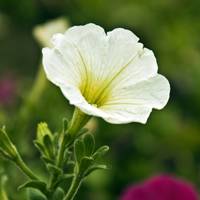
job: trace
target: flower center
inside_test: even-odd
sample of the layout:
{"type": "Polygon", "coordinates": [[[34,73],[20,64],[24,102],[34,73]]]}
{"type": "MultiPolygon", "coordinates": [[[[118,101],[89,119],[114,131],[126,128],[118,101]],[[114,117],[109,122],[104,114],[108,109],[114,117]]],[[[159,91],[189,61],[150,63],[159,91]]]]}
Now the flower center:
{"type": "Polygon", "coordinates": [[[94,107],[101,107],[105,103],[108,98],[109,94],[109,92],[104,92],[105,90],[106,81],[104,80],[99,80],[95,79],[95,77],[91,74],[87,74],[87,77],[85,77],[80,86],[80,90],[85,99],[91,104],[96,106],[94,107]]]}

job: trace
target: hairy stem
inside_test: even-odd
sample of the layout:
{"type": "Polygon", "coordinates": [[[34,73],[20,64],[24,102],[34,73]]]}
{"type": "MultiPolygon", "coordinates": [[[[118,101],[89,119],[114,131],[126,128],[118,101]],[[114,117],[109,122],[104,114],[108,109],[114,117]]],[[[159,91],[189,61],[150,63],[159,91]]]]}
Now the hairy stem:
{"type": "Polygon", "coordinates": [[[66,195],[63,200],[73,200],[77,193],[81,185],[83,179],[82,178],[80,175],[76,175],[78,176],[75,176],[69,189],[67,194],[66,195]]]}
{"type": "MultiPolygon", "coordinates": [[[[72,136],[75,140],[75,136],[88,121],[90,118],[90,117],[81,112],[79,109],[75,108],[75,110],[74,112],[68,128],[67,133],[72,135],[72,136]]],[[[56,166],[60,168],[64,167],[62,165],[62,163],[64,154],[66,147],[66,143],[67,141],[65,140],[64,133],[61,135],[62,139],[58,153],[57,159],[56,162],[56,166]]],[[[50,191],[54,191],[54,182],[56,181],[57,177],[57,175],[56,174],[52,174],[50,178],[49,185],[49,189],[50,191]]],[[[74,142],[75,141],[71,142],[74,143],[74,142]]]]}
{"type": "Polygon", "coordinates": [[[33,173],[31,169],[27,166],[20,156],[19,155],[15,161],[14,160],[15,163],[27,177],[33,180],[38,180],[37,176],[33,173]]]}

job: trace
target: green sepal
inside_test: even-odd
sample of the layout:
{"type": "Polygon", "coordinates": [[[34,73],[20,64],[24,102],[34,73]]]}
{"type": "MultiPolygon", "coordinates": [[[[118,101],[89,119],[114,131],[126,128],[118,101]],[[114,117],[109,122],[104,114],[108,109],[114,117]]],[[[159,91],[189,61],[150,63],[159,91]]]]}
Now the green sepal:
{"type": "Polygon", "coordinates": [[[85,147],[85,154],[86,156],[90,156],[94,153],[95,147],[95,140],[93,135],[91,134],[85,134],[83,138],[84,143],[85,147]]]}
{"type": "Polygon", "coordinates": [[[43,193],[46,191],[46,184],[44,182],[36,180],[30,180],[32,181],[27,181],[27,182],[19,186],[18,189],[19,190],[27,188],[32,188],[37,189],[43,193]]]}
{"type": "Polygon", "coordinates": [[[63,200],[64,196],[64,192],[62,188],[58,187],[54,193],[53,198],[53,200],[63,200]]]}
{"type": "Polygon", "coordinates": [[[109,150],[109,146],[105,146],[107,145],[103,146],[96,150],[97,151],[93,154],[92,158],[93,156],[94,160],[97,160],[102,158],[109,150]]]}

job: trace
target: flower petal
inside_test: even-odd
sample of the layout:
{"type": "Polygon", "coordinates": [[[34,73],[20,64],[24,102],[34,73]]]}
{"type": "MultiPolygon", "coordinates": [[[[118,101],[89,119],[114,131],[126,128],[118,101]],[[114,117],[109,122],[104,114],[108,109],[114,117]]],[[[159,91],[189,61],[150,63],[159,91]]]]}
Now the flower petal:
{"type": "Polygon", "coordinates": [[[139,43],[138,42],[139,38],[130,31],[122,28],[117,28],[112,31],[107,33],[107,46],[108,44],[105,54],[106,54],[106,58],[105,62],[106,62],[103,72],[102,78],[106,80],[106,87],[108,87],[128,66],[133,60],[135,60],[143,49],[143,44],[139,43]]]}
{"type": "Polygon", "coordinates": [[[71,85],[66,85],[66,84],[61,87],[61,90],[64,96],[69,100],[70,104],[74,105],[80,109],[84,112],[89,115],[105,118],[109,117],[108,116],[107,114],[93,105],[89,104],[83,96],[78,88],[71,85]]]}
{"type": "Polygon", "coordinates": [[[45,48],[42,50],[43,54],[43,61],[44,69],[47,75],[47,78],[56,85],[59,86],[67,84],[70,84],[78,86],[79,83],[81,78],[80,79],[81,74],[75,66],[79,66],[81,69],[81,64],[80,60],[75,51],[72,47],[69,47],[65,49],[65,56],[62,54],[56,49],[45,48]],[[69,59],[73,57],[76,59],[69,59]],[[68,59],[65,58],[70,58],[68,59]]]}
{"type": "Polygon", "coordinates": [[[122,87],[122,88],[118,90],[116,89],[112,91],[110,96],[106,103],[100,109],[104,111],[112,116],[112,118],[104,120],[114,123],[127,123],[132,121],[138,122],[145,123],[148,117],[151,112],[152,108],[161,109],[165,106],[169,98],[170,86],[168,80],[160,74],[148,79],[140,82],[134,85],[126,87],[122,87]]]}
{"type": "Polygon", "coordinates": [[[106,35],[104,29],[101,27],[92,23],[89,23],[89,24],[77,26],[74,26],[68,29],[65,33],[65,37],[69,39],[69,41],[72,41],[77,44],[80,40],[81,40],[86,36],[89,34],[94,34],[99,36],[100,37],[105,37],[106,35]]]}

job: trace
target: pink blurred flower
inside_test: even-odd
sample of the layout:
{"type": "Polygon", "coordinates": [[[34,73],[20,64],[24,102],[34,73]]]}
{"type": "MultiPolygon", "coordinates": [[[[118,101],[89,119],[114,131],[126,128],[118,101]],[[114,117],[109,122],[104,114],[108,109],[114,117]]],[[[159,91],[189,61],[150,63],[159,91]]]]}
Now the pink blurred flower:
{"type": "Polygon", "coordinates": [[[16,92],[16,83],[15,79],[11,76],[10,75],[6,75],[1,79],[0,80],[0,106],[3,105],[7,105],[11,104],[14,100],[16,92]]]}
{"type": "Polygon", "coordinates": [[[151,178],[143,183],[131,186],[125,190],[120,200],[198,200],[198,195],[194,188],[191,184],[179,179],[166,175],[161,175],[163,176],[156,176],[151,178]]]}

